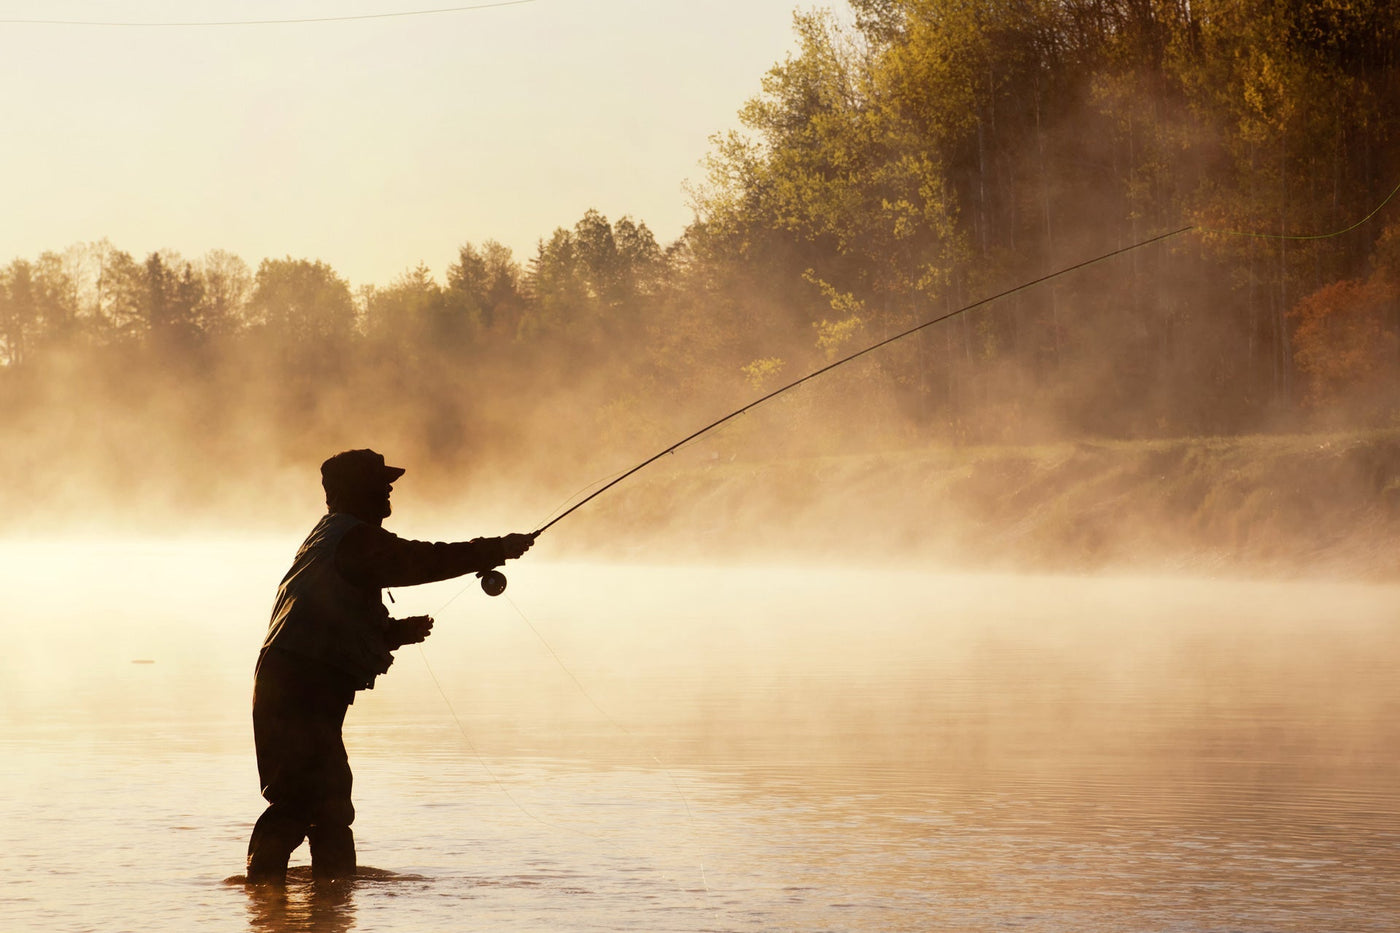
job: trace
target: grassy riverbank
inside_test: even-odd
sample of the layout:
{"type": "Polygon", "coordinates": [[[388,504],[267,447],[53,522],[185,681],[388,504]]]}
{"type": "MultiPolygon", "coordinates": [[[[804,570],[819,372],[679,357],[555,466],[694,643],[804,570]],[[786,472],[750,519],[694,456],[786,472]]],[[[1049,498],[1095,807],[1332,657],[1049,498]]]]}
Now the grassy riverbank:
{"type": "Polygon", "coordinates": [[[669,457],[572,517],[567,546],[631,556],[660,551],[687,556],[833,555],[839,558],[950,563],[960,566],[1055,570],[1172,570],[1400,578],[1400,430],[1367,433],[1068,443],[1030,447],[940,447],[840,457],[755,461],[669,457]]]}

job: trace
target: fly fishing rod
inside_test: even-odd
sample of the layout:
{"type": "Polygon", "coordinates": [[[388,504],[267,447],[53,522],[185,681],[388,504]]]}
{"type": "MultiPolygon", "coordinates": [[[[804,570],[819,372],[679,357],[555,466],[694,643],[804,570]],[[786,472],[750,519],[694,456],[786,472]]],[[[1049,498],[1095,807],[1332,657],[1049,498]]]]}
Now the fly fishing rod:
{"type": "MultiPolygon", "coordinates": [[[[1188,225],[1134,243],[1073,264],[1022,283],[925,321],[828,364],[762,396],[704,426],[618,475],[531,533],[534,539],[583,506],[656,461],[733,419],[815,378],[913,334],[981,307],[1078,270],[1180,235],[1196,228],[1188,225]]],[[[494,569],[478,573],[483,591],[489,596],[497,596],[504,592],[507,583],[505,575],[499,570],[494,569]]]]}

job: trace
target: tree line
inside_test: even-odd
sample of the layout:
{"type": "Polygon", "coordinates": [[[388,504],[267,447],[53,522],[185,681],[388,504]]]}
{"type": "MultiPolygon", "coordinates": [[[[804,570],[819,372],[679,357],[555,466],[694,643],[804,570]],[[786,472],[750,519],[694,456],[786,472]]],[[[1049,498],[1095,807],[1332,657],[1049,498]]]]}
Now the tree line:
{"type": "Polygon", "coordinates": [[[319,259],[264,259],[255,267],[222,250],[189,260],[167,250],[139,259],[104,241],[12,261],[0,271],[0,428],[38,456],[73,450],[100,475],[137,476],[133,435],[204,458],[310,458],[348,425],[450,463],[507,462],[550,442],[611,464],[604,450],[635,452],[865,344],[1024,280],[1188,223],[1198,231],[1035,288],[923,332],[804,392],[748,429],[750,441],[783,427],[783,450],[937,440],[972,442],[1235,433],[1315,424],[1390,425],[1400,416],[1400,227],[1392,207],[1344,233],[1400,183],[1400,8],[1386,0],[851,0],[849,14],[795,13],[796,50],[769,71],[740,115],[743,129],[714,137],[706,176],[690,190],[696,219],[674,243],[659,244],[644,222],[592,212],[543,239],[524,263],[498,242],[460,245],[441,282],[423,264],[388,284],[355,289],[319,259]]]}

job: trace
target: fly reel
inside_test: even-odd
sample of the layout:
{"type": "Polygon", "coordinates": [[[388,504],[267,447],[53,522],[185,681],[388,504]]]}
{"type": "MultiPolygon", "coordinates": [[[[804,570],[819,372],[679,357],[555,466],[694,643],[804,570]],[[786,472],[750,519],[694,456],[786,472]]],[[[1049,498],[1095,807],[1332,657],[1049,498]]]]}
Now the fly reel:
{"type": "Polygon", "coordinates": [[[477,573],[483,592],[487,595],[493,597],[501,595],[507,588],[507,577],[498,570],[492,569],[477,573]]]}

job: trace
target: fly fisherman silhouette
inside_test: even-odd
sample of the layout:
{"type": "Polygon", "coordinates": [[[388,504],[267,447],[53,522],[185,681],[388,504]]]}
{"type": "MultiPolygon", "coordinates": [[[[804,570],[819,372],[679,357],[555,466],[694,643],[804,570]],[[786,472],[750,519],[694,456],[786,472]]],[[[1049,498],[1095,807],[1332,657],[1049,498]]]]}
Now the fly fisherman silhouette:
{"type": "Polygon", "coordinates": [[[305,840],[309,840],[314,878],[351,878],[356,871],[351,794],[352,775],[341,733],[345,714],[357,691],[371,688],[392,663],[395,648],[424,641],[434,624],[428,615],[392,620],[380,597],[382,588],[435,582],[471,573],[483,573],[525,553],[537,534],[512,534],[454,543],[432,543],[402,539],[380,527],[389,514],[392,485],[406,471],[388,465],[378,452],[361,449],[341,452],[323,462],[321,472],[328,510],[301,546],[278,591],[269,629],[257,661],[253,701],[255,747],[262,794],[269,804],[253,829],[248,851],[247,880],[252,883],[284,884],[290,854],[305,840]]]}

